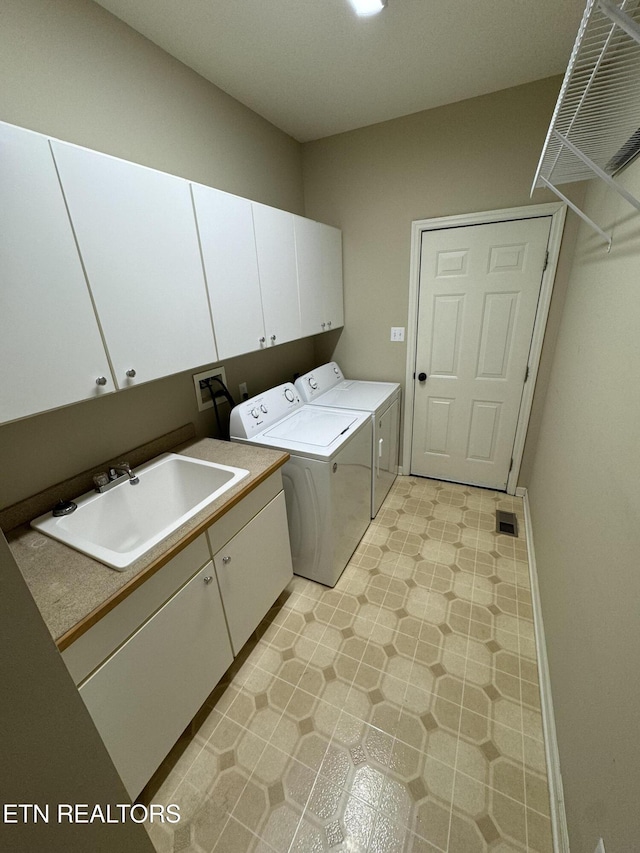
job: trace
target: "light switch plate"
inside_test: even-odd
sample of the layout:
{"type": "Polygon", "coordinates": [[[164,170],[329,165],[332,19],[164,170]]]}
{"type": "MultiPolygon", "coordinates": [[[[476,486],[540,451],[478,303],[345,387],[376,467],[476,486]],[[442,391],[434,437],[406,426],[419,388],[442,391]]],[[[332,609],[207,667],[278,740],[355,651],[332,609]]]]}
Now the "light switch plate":
{"type": "Polygon", "coordinates": [[[391,333],[390,340],[393,342],[403,342],[405,338],[405,327],[391,327],[391,333]]]}

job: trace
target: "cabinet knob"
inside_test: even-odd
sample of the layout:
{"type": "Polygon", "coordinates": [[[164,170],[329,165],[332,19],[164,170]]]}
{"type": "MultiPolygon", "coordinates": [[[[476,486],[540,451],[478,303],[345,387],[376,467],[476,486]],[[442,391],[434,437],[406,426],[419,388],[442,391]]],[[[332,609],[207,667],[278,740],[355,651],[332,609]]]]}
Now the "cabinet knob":
{"type": "Polygon", "coordinates": [[[259,342],[260,344],[264,344],[266,340],[267,339],[263,336],[259,338],[259,342]]]}
{"type": "Polygon", "coordinates": [[[325,329],[326,325],[326,323],[324,322],[321,323],[321,328],[324,329],[325,329]]]}
{"type": "Polygon", "coordinates": [[[231,561],[231,557],[229,556],[224,556],[222,559],[223,564],[227,564],[231,561]]]}
{"type": "Polygon", "coordinates": [[[274,342],[276,341],[276,335],[274,334],[272,335],[271,336],[271,341],[274,342]]]}
{"type": "Polygon", "coordinates": [[[136,370],[132,368],[131,368],[126,371],[126,376],[129,378],[134,378],[136,375],[136,370]]]}
{"type": "Polygon", "coordinates": [[[213,578],[213,577],[209,575],[204,577],[204,583],[208,585],[209,584],[212,582],[213,578]]]}
{"type": "Polygon", "coordinates": [[[330,328],[331,328],[332,323],[330,322],[332,321],[328,321],[327,323],[327,327],[330,328]]]}
{"type": "Polygon", "coordinates": [[[101,376],[96,379],[96,385],[100,386],[104,386],[107,384],[107,380],[105,376],[101,376]]]}

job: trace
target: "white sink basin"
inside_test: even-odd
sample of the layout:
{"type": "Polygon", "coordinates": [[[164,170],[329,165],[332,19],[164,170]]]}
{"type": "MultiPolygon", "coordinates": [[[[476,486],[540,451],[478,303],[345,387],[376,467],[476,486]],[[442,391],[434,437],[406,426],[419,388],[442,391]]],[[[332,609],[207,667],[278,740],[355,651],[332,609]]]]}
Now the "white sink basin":
{"type": "Polygon", "coordinates": [[[134,470],[140,482],[133,486],[127,479],[104,493],[90,492],[75,500],[78,508],[68,516],[54,517],[50,511],[31,522],[32,527],[113,568],[123,570],[189,519],[247,476],[248,470],[208,462],[174,454],[164,454],[154,461],[134,470]]]}

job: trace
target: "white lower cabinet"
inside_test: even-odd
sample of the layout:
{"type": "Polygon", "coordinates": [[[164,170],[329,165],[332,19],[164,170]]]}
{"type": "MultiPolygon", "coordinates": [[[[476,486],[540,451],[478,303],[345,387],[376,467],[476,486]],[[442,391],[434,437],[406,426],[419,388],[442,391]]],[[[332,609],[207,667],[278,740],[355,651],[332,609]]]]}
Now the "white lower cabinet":
{"type": "Polygon", "coordinates": [[[221,600],[210,561],[91,676],[80,686],[80,692],[87,706],[129,794],[134,798],[142,789],[232,661],[233,657],[225,625],[221,600]]]}
{"type": "Polygon", "coordinates": [[[284,492],[281,492],[214,556],[214,562],[228,624],[234,654],[238,654],[269,608],[292,577],[292,566],[289,542],[284,492]]]}
{"type": "Polygon", "coordinates": [[[136,798],[293,575],[281,471],[271,475],[175,557],[167,563],[63,652],[63,657],[131,798],[136,798]]]}

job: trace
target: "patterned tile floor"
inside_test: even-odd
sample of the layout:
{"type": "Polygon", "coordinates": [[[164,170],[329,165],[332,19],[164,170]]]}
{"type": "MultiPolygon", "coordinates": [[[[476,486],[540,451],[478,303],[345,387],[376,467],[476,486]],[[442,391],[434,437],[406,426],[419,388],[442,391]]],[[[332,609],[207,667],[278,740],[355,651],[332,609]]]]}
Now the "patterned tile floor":
{"type": "Polygon", "coordinates": [[[144,792],[142,801],[181,805],[181,824],[147,827],[158,852],[237,853],[315,853],[319,851],[425,851],[451,853],[552,851],[549,807],[529,581],[521,500],[495,492],[412,477],[399,477],[334,590],[296,576],[144,792]],[[520,526],[519,539],[494,533],[496,508],[517,512],[520,526]]]}

